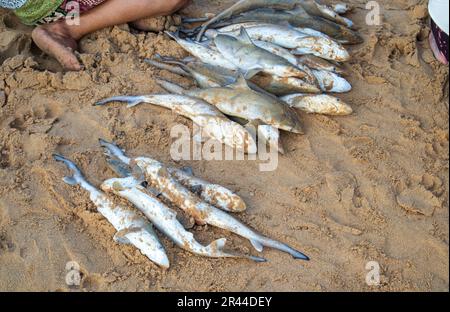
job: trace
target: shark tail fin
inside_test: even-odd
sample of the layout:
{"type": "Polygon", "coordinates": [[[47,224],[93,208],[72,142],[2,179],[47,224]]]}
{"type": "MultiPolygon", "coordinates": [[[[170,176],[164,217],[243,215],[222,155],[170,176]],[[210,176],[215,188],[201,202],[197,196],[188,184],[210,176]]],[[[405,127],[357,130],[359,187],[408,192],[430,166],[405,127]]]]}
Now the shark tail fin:
{"type": "Polygon", "coordinates": [[[125,150],[121,149],[119,146],[112,142],[107,141],[101,138],[99,138],[99,142],[100,146],[104,148],[105,155],[110,158],[116,158],[125,163],[128,164],[130,163],[131,159],[127,157],[126,153],[125,155],[125,150]]]}
{"type": "MultiPolygon", "coordinates": [[[[265,237],[260,237],[256,239],[260,245],[267,247],[273,248],[287,253],[291,255],[294,259],[298,259],[308,261],[311,259],[308,256],[301,252],[285,244],[275,240],[265,237]]],[[[258,246],[252,245],[257,249],[258,246]]],[[[253,240],[252,243],[253,245],[253,240]]]]}
{"type": "Polygon", "coordinates": [[[223,250],[227,241],[227,239],[226,238],[222,238],[212,242],[211,244],[206,247],[206,249],[209,253],[214,254],[221,253],[223,250]]]}
{"type": "Polygon", "coordinates": [[[128,107],[133,107],[141,103],[145,102],[145,98],[141,96],[114,96],[116,97],[111,97],[97,102],[93,105],[96,106],[101,106],[114,102],[122,102],[126,103],[128,107]]]}
{"type": "Polygon", "coordinates": [[[143,61],[157,68],[162,70],[166,70],[172,73],[180,75],[186,77],[190,77],[191,75],[182,68],[182,67],[186,66],[182,63],[180,62],[162,62],[154,60],[148,59],[146,59],[143,61]],[[174,66],[177,65],[179,66],[174,66]]]}
{"type": "Polygon", "coordinates": [[[181,95],[185,94],[185,92],[186,90],[182,88],[182,87],[178,85],[167,81],[162,79],[156,79],[156,83],[169,92],[181,95]]]}
{"type": "Polygon", "coordinates": [[[80,170],[75,164],[75,163],[61,155],[57,154],[53,154],[53,158],[57,161],[65,164],[67,168],[71,171],[72,171],[73,175],[64,177],[63,180],[66,184],[72,185],[72,186],[80,184],[84,178],[80,170]]]}
{"type": "Polygon", "coordinates": [[[226,243],[226,238],[222,238],[213,242],[205,248],[209,255],[213,257],[222,257],[235,258],[239,258],[248,259],[257,262],[266,262],[268,261],[264,258],[259,257],[255,256],[243,255],[228,253],[224,253],[223,249],[226,243]]]}

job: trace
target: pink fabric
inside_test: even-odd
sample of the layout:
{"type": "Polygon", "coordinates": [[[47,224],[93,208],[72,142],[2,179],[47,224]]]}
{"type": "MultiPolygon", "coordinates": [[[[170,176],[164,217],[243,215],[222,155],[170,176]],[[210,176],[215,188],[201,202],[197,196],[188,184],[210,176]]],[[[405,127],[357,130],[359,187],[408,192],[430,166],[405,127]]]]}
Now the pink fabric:
{"type": "Polygon", "coordinates": [[[107,0],[64,0],[64,1],[61,6],[61,8],[65,10],[69,9],[71,9],[67,7],[67,3],[72,2],[78,2],[80,7],[80,11],[83,12],[87,11],[91,9],[96,6],[97,6],[106,1],[107,0]]]}
{"type": "Polygon", "coordinates": [[[449,36],[435,23],[433,19],[431,19],[431,26],[432,32],[439,50],[448,62],[449,60],[449,36]]]}

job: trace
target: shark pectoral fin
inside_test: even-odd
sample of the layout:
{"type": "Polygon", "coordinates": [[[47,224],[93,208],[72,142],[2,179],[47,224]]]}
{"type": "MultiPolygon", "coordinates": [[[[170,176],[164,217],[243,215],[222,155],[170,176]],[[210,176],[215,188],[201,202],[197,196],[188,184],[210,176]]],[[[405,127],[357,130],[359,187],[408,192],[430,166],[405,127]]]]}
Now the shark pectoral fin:
{"type": "Polygon", "coordinates": [[[220,251],[224,248],[227,241],[227,239],[226,238],[222,238],[214,241],[209,245],[206,248],[212,251],[220,251]]]}
{"type": "Polygon", "coordinates": [[[107,159],[108,166],[120,177],[126,178],[127,177],[132,176],[132,173],[129,166],[125,164],[119,160],[114,158],[111,158],[107,159]]]}
{"type": "Polygon", "coordinates": [[[227,116],[228,118],[233,121],[243,126],[244,126],[250,122],[246,119],[234,116],[228,115],[227,116]]]}
{"type": "MultiPolygon", "coordinates": [[[[253,68],[252,70],[246,72],[245,74],[241,74],[239,75],[234,83],[227,86],[229,87],[236,90],[252,90],[249,86],[246,77],[247,75],[254,76],[253,72],[253,68]]],[[[255,71],[260,72],[260,71],[259,67],[258,69],[255,69],[255,71]]]]}
{"type": "Polygon", "coordinates": [[[261,243],[255,240],[250,240],[250,241],[252,245],[255,249],[256,250],[259,252],[262,252],[264,247],[263,246],[261,243]]]}
{"type": "Polygon", "coordinates": [[[126,102],[127,104],[127,108],[131,108],[140,104],[144,102],[143,98],[141,97],[130,97],[128,101],[126,102]]]}
{"type": "Polygon", "coordinates": [[[258,127],[263,123],[258,119],[254,120],[251,120],[244,125],[244,128],[251,134],[253,138],[256,138],[258,134],[258,127]]]}
{"type": "Polygon", "coordinates": [[[255,45],[254,44],[251,38],[248,33],[244,27],[241,27],[239,36],[236,37],[239,41],[253,45],[255,45]]]}
{"type": "Polygon", "coordinates": [[[131,244],[131,243],[126,236],[119,236],[117,232],[116,234],[113,239],[114,239],[115,242],[119,244],[127,245],[131,244]]]}
{"type": "Polygon", "coordinates": [[[278,145],[277,149],[278,147],[278,152],[283,155],[284,155],[287,153],[285,152],[286,150],[281,140],[280,139],[278,145]]]}
{"type": "Polygon", "coordinates": [[[287,12],[295,16],[302,16],[303,18],[310,17],[310,16],[300,4],[293,9],[285,12],[287,12]]]}
{"type": "Polygon", "coordinates": [[[144,172],[143,171],[139,166],[135,164],[131,168],[131,174],[138,182],[139,180],[139,184],[146,181],[144,172]]]}
{"type": "Polygon", "coordinates": [[[287,21],[281,21],[276,23],[278,24],[278,25],[286,27],[293,29],[296,29],[287,21]]]}
{"type": "Polygon", "coordinates": [[[131,243],[127,237],[128,234],[132,233],[136,233],[142,231],[142,228],[136,227],[132,227],[134,228],[129,228],[123,229],[117,232],[114,236],[114,241],[120,244],[127,244],[125,245],[131,244],[131,243]]]}
{"type": "Polygon", "coordinates": [[[280,134],[280,130],[271,126],[261,122],[258,126],[258,140],[262,140],[266,145],[268,147],[272,148],[281,154],[285,155],[285,150],[283,145],[282,142],[280,134]]]}
{"type": "Polygon", "coordinates": [[[63,180],[66,184],[73,186],[78,184],[78,183],[74,177],[64,177],[63,180]]]}
{"type": "Polygon", "coordinates": [[[180,86],[176,84],[166,81],[162,79],[155,79],[155,82],[164,89],[169,92],[172,93],[181,95],[186,93],[186,90],[184,89],[180,86]]]}

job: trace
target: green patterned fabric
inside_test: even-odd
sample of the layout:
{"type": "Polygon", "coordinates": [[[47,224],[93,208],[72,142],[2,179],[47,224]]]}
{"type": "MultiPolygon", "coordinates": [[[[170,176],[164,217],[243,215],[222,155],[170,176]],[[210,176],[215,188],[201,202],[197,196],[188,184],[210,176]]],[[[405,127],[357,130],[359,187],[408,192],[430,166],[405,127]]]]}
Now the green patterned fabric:
{"type": "Polygon", "coordinates": [[[15,13],[25,25],[33,25],[44,18],[51,14],[62,4],[64,0],[28,0],[26,4],[19,8],[14,11],[15,13]]]}

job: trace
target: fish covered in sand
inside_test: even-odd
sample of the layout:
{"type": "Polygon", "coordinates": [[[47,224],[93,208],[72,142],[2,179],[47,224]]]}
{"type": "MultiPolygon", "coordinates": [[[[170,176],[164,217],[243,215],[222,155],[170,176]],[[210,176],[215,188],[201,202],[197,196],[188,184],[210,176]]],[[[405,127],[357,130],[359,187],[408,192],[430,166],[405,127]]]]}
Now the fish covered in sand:
{"type": "Polygon", "coordinates": [[[63,163],[74,174],[63,179],[65,183],[73,186],[78,185],[83,189],[89,193],[91,201],[95,204],[99,213],[103,215],[113,226],[117,232],[114,237],[114,240],[119,243],[130,244],[139,249],[145,256],[158,265],[164,268],[170,268],[169,260],[163,247],[154,231],[151,223],[140,214],[137,210],[115,203],[111,198],[88,182],[78,167],[70,160],[60,155],[55,154],[54,159],[59,162],[63,163]]]}

